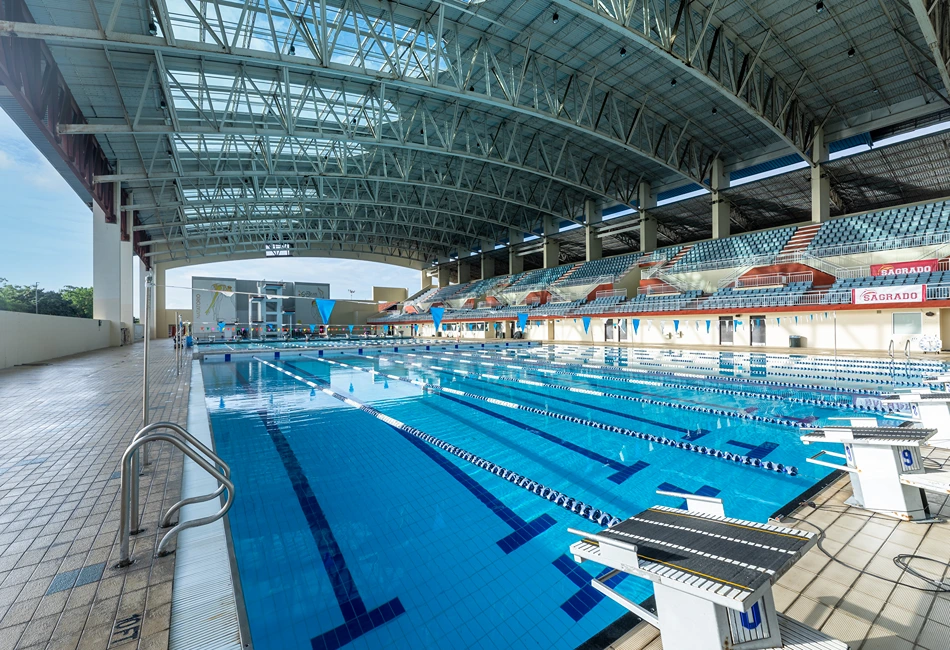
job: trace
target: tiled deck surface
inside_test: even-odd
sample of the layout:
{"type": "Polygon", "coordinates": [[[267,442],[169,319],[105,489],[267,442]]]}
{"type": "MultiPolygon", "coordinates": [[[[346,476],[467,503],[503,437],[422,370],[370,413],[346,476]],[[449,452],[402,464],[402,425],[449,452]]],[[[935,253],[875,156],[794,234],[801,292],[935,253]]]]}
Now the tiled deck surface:
{"type": "MultiPolygon", "coordinates": [[[[142,343],[130,347],[110,349],[54,360],[43,366],[14,368],[0,372],[0,649],[98,650],[109,648],[152,650],[167,648],[174,555],[154,560],[160,512],[178,500],[183,455],[164,445],[151,448],[152,465],[147,468],[141,482],[142,521],[146,531],[133,539],[133,565],[121,570],[112,568],[118,560],[118,470],[121,456],[141,422],[142,343]]],[[[166,420],[185,423],[191,364],[185,364],[176,378],[173,349],[168,341],[153,342],[151,358],[151,421],[166,420]]]]}
{"type": "MultiPolygon", "coordinates": [[[[950,593],[927,593],[913,588],[930,588],[927,584],[894,565],[892,558],[901,554],[917,554],[950,563],[950,523],[926,524],[907,523],[846,506],[844,502],[853,493],[846,476],[812,499],[819,508],[803,507],[792,515],[825,529],[824,548],[852,569],[831,560],[817,546],[808,552],[779,582],[773,591],[779,611],[849,644],[852,650],[950,650],[950,593]]],[[[662,645],[654,627],[641,623],[608,650],[660,650],[662,645]]],[[[950,519],[950,504],[946,498],[929,494],[932,513],[950,519]]],[[[944,570],[944,566],[916,562],[911,566],[931,576],[944,570]]],[[[783,524],[815,532],[815,527],[787,518],[783,524]]],[[[949,454],[937,451],[930,456],[943,462],[949,454]]],[[[935,577],[947,579],[947,573],[935,577]]]]}

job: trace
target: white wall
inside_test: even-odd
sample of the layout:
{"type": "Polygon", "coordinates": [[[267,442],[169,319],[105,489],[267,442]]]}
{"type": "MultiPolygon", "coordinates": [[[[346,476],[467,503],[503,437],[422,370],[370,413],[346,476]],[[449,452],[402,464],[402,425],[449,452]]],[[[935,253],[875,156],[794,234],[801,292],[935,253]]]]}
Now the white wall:
{"type": "Polygon", "coordinates": [[[110,343],[110,322],[103,320],[74,318],[3,311],[0,311],[0,369],[20,364],[38,362],[60,357],[108,347],[110,343]]]}

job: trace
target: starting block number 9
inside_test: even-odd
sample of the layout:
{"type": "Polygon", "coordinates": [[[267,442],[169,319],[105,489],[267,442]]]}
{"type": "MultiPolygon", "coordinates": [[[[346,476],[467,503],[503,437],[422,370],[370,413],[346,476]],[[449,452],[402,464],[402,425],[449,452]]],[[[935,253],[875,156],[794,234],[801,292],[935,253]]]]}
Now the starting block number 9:
{"type": "Polygon", "coordinates": [[[908,471],[919,470],[920,466],[917,454],[915,454],[912,448],[905,447],[903,448],[899,448],[900,457],[903,471],[908,471]]]}

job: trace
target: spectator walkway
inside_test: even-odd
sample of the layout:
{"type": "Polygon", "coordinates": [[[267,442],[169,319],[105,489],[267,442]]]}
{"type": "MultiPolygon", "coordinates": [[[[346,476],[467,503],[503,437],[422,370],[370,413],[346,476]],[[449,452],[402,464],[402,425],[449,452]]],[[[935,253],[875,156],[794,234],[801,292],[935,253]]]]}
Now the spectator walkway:
{"type": "MultiPolygon", "coordinates": [[[[118,561],[120,457],[141,425],[142,343],[130,347],[114,348],[0,371],[0,645],[1,649],[98,650],[109,648],[152,650],[167,648],[175,556],[153,558],[161,530],[156,527],[161,512],[179,499],[183,456],[164,443],[151,447],[152,465],[147,467],[141,483],[142,521],[146,531],[133,539],[133,564],[123,570],[112,568],[118,561]]],[[[157,341],[151,348],[151,421],[166,420],[185,424],[191,366],[186,363],[177,377],[171,342],[157,341]]]]}

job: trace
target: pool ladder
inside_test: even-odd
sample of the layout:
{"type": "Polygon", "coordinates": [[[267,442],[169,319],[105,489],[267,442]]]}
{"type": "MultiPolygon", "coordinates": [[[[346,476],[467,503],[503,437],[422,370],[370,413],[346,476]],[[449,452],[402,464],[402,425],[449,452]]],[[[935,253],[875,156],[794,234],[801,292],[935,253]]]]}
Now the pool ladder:
{"type": "Polygon", "coordinates": [[[218,481],[218,488],[209,494],[182,499],[170,507],[159,522],[162,529],[171,526],[172,516],[186,505],[208,501],[219,497],[227,489],[226,501],[216,514],[175,524],[162,538],[158,546],[156,556],[162,557],[170,553],[165,550],[172,538],[183,530],[209,524],[221,518],[228,512],[234,501],[235,488],[230,478],[230,467],[210,449],[182,427],[170,422],[157,422],[145,426],[136,433],[130,445],[123,454],[121,463],[120,508],[120,560],[116,568],[129,566],[133,561],[130,555],[130,536],[144,531],[133,526],[139,526],[139,469],[138,450],[151,442],[165,441],[179,449],[218,481]]]}

